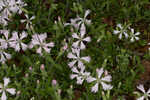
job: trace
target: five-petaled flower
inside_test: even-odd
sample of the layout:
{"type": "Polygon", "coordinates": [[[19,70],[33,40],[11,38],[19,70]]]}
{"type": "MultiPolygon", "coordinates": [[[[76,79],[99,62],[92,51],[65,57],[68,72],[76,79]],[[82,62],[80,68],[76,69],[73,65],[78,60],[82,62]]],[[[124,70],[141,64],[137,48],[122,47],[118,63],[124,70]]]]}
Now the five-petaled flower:
{"type": "Polygon", "coordinates": [[[68,63],[70,64],[68,64],[70,68],[73,67],[77,62],[78,64],[79,69],[80,68],[84,66],[82,61],[89,62],[90,62],[90,57],[88,56],[84,57],[80,57],[80,49],[76,49],[72,48],[72,52],[68,53],[67,57],[71,59],[72,59],[74,60],[68,63]]]}
{"type": "Polygon", "coordinates": [[[83,42],[90,42],[91,40],[91,38],[89,37],[84,38],[84,37],[86,33],[86,29],[84,24],[81,25],[81,26],[79,35],[76,34],[78,33],[73,33],[72,36],[74,39],[79,39],[77,41],[72,44],[72,46],[76,48],[80,48],[82,50],[86,48],[83,42]]]}
{"type": "Polygon", "coordinates": [[[95,93],[98,91],[99,85],[100,84],[101,84],[103,89],[106,90],[110,90],[114,87],[111,85],[106,83],[113,81],[110,79],[113,78],[109,75],[103,76],[105,77],[102,76],[104,72],[104,69],[102,68],[100,69],[96,69],[96,70],[98,77],[97,78],[91,77],[91,76],[87,78],[87,82],[90,82],[88,83],[95,81],[96,81],[96,84],[92,87],[91,91],[95,93]]]}
{"type": "Polygon", "coordinates": [[[86,72],[85,69],[85,67],[82,67],[79,72],[78,68],[77,70],[77,67],[73,66],[75,67],[71,67],[73,68],[71,69],[73,73],[73,74],[70,75],[71,80],[72,79],[76,78],[77,80],[77,84],[82,84],[84,80],[88,79],[86,78],[90,76],[90,72],[86,72]]]}
{"type": "Polygon", "coordinates": [[[7,88],[8,84],[10,83],[10,79],[8,78],[4,78],[3,81],[4,79],[4,84],[0,84],[0,93],[2,93],[1,100],[7,100],[6,92],[11,93],[9,94],[15,95],[16,93],[16,89],[12,88],[7,88]]]}
{"type": "Polygon", "coordinates": [[[148,99],[150,96],[150,90],[149,88],[147,92],[146,92],[143,85],[141,84],[138,86],[137,87],[142,93],[143,91],[143,95],[140,97],[136,99],[139,100],[144,100],[145,97],[146,100],[150,100],[148,99]]]}
{"type": "Polygon", "coordinates": [[[131,32],[131,37],[130,41],[133,42],[136,40],[140,40],[139,39],[138,35],[140,35],[140,32],[137,32],[135,33],[133,28],[130,28],[131,32]]]}
{"type": "Polygon", "coordinates": [[[10,47],[14,48],[16,52],[17,51],[20,51],[21,47],[24,52],[26,50],[28,46],[24,43],[23,44],[23,39],[27,37],[27,34],[24,30],[22,33],[18,35],[18,32],[14,32],[12,33],[12,37],[10,39],[10,47]]]}
{"type": "Polygon", "coordinates": [[[25,13],[26,19],[22,19],[21,21],[22,23],[26,23],[26,29],[33,29],[32,20],[35,19],[35,16],[31,16],[33,17],[29,18],[30,17],[26,14],[25,13]]]}
{"type": "Polygon", "coordinates": [[[43,49],[48,53],[50,53],[52,47],[54,47],[54,43],[52,42],[46,43],[47,34],[45,33],[43,34],[35,34],[32,36],[32,40],[29,46],[29,48],[33,48],[35,46],[39,46],[39,48],[35,51],[38,53],[41,55],[42,55],[42,49],[43,49]]]}
{"type": "Polygon", "coordinates": [[[112,33],[117,34],[119,34],[119,39],[122,39],[122,35],[124,35],[126,39],[127,38],[128,38],[127,30],[120,24],[117,24],[117,30],[113,30],[115,31],[112,33]]]}

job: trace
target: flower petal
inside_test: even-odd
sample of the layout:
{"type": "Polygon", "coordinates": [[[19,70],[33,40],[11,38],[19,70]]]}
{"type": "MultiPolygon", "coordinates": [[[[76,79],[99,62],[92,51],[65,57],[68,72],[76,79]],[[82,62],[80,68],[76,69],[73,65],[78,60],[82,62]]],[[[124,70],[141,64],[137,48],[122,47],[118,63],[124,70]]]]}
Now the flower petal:
{"type": "Polygon", "coordinates": [[[10,89],[6,89],[6,91],[13,95],[17,94],[16,93],[15,91],[17,90],[13,88],[8,88],[10,89]]]}
{"type": "Polygon", "coordinates": [[[92,87],[91,92],[96,93],[98,90],[99,86],[98,85],[100,84],[97,83],[92,87]]]}
{"type": "Polygon", "coordinates": [[[4,90],[1,97],[1,100],[7,100],[6,94],[4,90]]]}
{"type": "Polygon", "coordinates": [[[145,90],[143,85],[141,84],[138,86],[137,87],[138,89],[144,93],[145,93],[145,90]]]}
{"type": "Polygon", "coordinates": [[[10,79],[5,77],[3,80],[4,80],[4,87],[5,87],[9,84],[10,80],[10,79]]]}
{"type": "Polygon", "coordinates": [[[102,86],[104,90],[111,90],[113,87],[110,85],[103,82],[101,82],[102,86]]]}

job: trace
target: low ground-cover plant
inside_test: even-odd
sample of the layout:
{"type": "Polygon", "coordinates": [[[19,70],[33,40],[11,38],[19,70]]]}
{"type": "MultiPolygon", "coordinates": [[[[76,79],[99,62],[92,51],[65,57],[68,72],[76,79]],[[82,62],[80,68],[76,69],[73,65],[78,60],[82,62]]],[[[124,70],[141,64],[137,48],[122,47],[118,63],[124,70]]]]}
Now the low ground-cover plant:
{"type": "Polygon", "coordinates": [[[0,86],[1,100],[145,100],[149,100],[150,92],[149,80],[141,81],[141,77],[142,73],[145,73],[145,68],[142,62],[144,60],[149,61],[150,56],[149,28],[149,1],[145,0],[141,1],[137,0],[131,1],[117,0],[66,0],[62,1],[58,0],[1,0],[0,3],[0,78],[0,86]]]}

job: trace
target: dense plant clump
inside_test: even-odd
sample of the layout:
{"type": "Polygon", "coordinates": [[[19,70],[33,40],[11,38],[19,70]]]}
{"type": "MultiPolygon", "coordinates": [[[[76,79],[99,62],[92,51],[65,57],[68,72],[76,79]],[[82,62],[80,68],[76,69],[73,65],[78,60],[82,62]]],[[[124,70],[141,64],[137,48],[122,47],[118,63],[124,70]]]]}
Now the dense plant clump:
{"type": "Polygon", "coordinates": [[[149,25],[150,19],[150,4],[149,0],[74,0],[0,0],[0,76],[0,96],[1,100],[150,100],[150,81],[149,79],[150,69],[150,45],[149,25]]]}

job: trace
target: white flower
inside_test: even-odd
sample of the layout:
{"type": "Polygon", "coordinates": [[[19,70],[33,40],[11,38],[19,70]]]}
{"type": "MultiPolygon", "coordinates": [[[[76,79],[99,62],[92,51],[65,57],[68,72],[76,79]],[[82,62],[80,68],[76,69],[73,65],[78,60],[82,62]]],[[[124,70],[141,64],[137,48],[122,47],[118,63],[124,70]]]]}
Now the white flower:
{"type": "Polygon", "coordinates": [[[77,17],[77,21],[79,25],[81,24],[85,24],[90,25],[91,24],[91,20],[86,19],[90,12],[90,10],[86,10],[84,17],[85,18],[82,18],[78,16],[77,17]]]}
{"type": "Polygon", "coordinates": [[[0,46],[0,62],[5,63],[5,62],[7,59],[11,59],[11,55],[5,52],[4,50],[5,49],[0,46]]]}
{"type": "Polygon", "coordinates": [[[83,62],[81,61],[90,62],[90,57],[88,56],[84,57],[80,57],[80,49],[73,49],[72,47],[72,52],[68,53],[67,57],[70,59],[73,59],[73,61],[68,64],[70,68],[71,67],[73,67],[77,62],[78,64],[79,69],[80,68],[83,67],[83,62]]]}
{"type": "Polygon", "coordinates": [[[21,35],[20,33],[19,36],[17,32],[13,32],[12,35],[12,37],[10,39],[11,43],[10,41],[10,47],[14,48],[16,52],[17,51],[20,51],[21,47],[24,52],[27,48],[27,45],[26,44],[22,42],[24,38],[28,37],[27,36],[27,34],[24,30],[21,35]]]}
{"type": "Polygon", "coordinates": [[[16,93],[16,89],[12,88],[7,88],[7,86],[10,82],[10,80],[11,79],[7,78],[2,79],[4,80],[4,85],[2,84],[0,84],[0,93],[2,93],[1,100],[7,100],[6,92],[11,93],[9,94],[15,95],[16,93]]]}
{"type": "Polygon", "coordinates": [[[115,31],[112,33],[117,34],[119,34],[119,39],[122,39],[122,35],[124,35],[126,39],[127,38],[128,38],[127,30],[125,28],[124,30],[124,26],[123,28],[121,24],[117,24],[117,30],[113,30],[115,31]]]}
{"type": "Polygon", "coordinates": [[[133,42],[136,40],[140,40],[139,39],[138,35],[140,35],[140,32],[138,32],[134,33],[134,29],[132,28],[130,28],[131,32],[131,37],[130,41],[133,42]]]}
{"type": "Polygon", "coordinates": [[[72,37],[79,40],[75,42],[72,44],[73,47],[78,48],[78,47],[82,50],[86,48],[83,42],[90,42],[91,40],[91,38],[89,37],[84,38],[84,36],[86,33],[86,29],[84,24],[81,25],[81,26],[79,35],[76,34],[78,33],[74,33],[73,32],[72,37]]]}
{"type": "Polygon", "coordinates": [[[39,48],[35,51],[38,53],[41,55],[42,55],[42,49],[43,49],[48,53],[50,53],[51,48],[54,47],[54,43],[53,42],[47,43],[45,42],[47,37],[47,34],[45,33],[43,34],[35,34],[32,36],[32,40],[29,47],[32,48],[35,46],[39,46],[39,48]]]}
{"type": "Polygon", "coordinates": [[[78,16],[76,17],[78,18],[70,19],[70,22],[72,23],[65,23],[64,26],[70,25],[75,27],[76,30],[78,30],[81,24],[82,24],[86,25],[84,24],[90,25],[91,24],[91,20],[86,19],[87,15],[88,16],[90,12],[90,10],[86,10],[84,17],[85,18],[82,18],[78,16]]]}
{"type": "Polygon", "coordinates": [[[80,25],[78,22],[77,24],[78,18],[74,18],[76,19],[70,19],[70,23],[65,23],[64,26],[68,26],[69,25],[73,26],[76,30],[78,30],[80,25]]]}
{"type": "Polygon", "coordinates": [[[109,84],[106,83],[113,81],[110,79],[113,78],[109,75],[104,75],[106,76],[102,77],[104,71],[102,67],[101,69],[97,69],[97,71],[96,69],[98,77],[96,78],[91,77],[91,76],[87,78],[87,82],[90,82],[88,83],[95,81],[96,81],[96,84],[92,87],[91,91],[95,93],[98,91],[99,85],[100,84],[101,84],[103,89],[105,90],[109,90],[113,88],[114,87],[109,84]]]}
{"type": "Polygon", "coordinates": [[[32,26],[32,20],[35,19],[35,16],[32,16],[30,19],[29,16],[26,14],[25,13],[26,19],[21,20],[22,23],[24,23],[25,21],[26,25],[26,29],[32,29],[33,24],[32,26]]]}
{"type": "Polygon", "coordinates": [[[146,92],[143,85],[141,84],[138,86],[137,87],[140,91],[144,93],[141,97],[137,98],[137,100],[144,100],[145,97],[146,100],[150,100],[148,99],[150,96],[150,90],[149,88],[147,92],[146,92]]]}
{"type": "Polygon", "coordinates": [[[85,69],[85,67],[82,67],[80,71],[75,67],[71,67],[73,68],[71,69],[74,74],[71,74],[70,77],[72,79],[76,78],[77,80],[77,84],[82,84],[85,79],[87,79],[87,78],[90,74],[90,72],[86,72],[85,69]]]}

